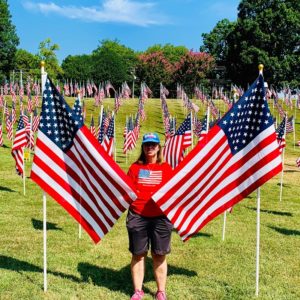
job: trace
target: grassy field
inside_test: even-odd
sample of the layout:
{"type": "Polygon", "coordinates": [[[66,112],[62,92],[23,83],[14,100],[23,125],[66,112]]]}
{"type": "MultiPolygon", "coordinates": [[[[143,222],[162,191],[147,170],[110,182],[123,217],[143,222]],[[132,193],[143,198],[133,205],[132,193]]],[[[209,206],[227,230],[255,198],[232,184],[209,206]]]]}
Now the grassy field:
{"type": "MultiPolygon", "coordinates": [[[[14,161],[10,153],[12,147],[5,137],[5,146],[0,148],[0,299],[129,299],[132,292],[132,285],[129,265],[130,259],[124,214],[109,234],[96,246],[84,231],[79,239],[79,225],[53,200],[48,197],[47,201],[48,269],[48,293],[43,292],[43,245],[42,216],[42,190],[28,178],[31,162],[26,162],[26,196],[23,196],[22,180],[15,174],[14,161]]],[[[255,262],[256,240],[256,194],[253,193],[236,205],[232,213],[227,216],[226,239],[222,241],[223,216],[220,216],[207,225],[197,236],[183,243],[175,231],[172,237],[172,253],[168,256],[169,270],[167,292],[169,299],[255,299],[255,262]]],[[[279,189],[280,175],[276,176],[261,188],[261,245],[260,268],[260,290],[258,299],[300,299],[300,171],[295,165],[295,160],[300,154],[300,147],[293,147],[293,137],[291,133],[287,138],[284,172],[284,184],[282,202],[279,201],[279,189]]],[[[117,151],[117,161],[124,171],[137,157],[139,147],[126,157],[122,152],[123,140],[122,136],[126,115],[135,113],[137,109],[137,100],[127,100],[120,109],[116,119],[117,151]]],[[[145,106],[147,118],[142,124],[141,133],[156,131],[163,137],[163,126],[159,99],[148,99],[145,106]]],[[[156,288],[149,257],[144,288],[146,295],[145,299],[153,299],[156,288]]],[[[178,117],[178,124],[183,120],[185,111],[180,100],[168,100],[170,113],[178,117]]],[[[99,110],[94,108],[92,100],[87,100],[87,125],[92,115],[97,116],[99,110]]],[[[296,126],[299,140],[300,116],[299,111],[296,126]]],[[[105,106],[113,108],[113,100],[105,100],[105,106]]],[[[224,109],[223,105],[219,104],[220,109],[224,109]]],[[[199,113],[204,114],[203,107],[199,113]]],[[[69,99],[70,104],[75,100],[69,99]]]]}

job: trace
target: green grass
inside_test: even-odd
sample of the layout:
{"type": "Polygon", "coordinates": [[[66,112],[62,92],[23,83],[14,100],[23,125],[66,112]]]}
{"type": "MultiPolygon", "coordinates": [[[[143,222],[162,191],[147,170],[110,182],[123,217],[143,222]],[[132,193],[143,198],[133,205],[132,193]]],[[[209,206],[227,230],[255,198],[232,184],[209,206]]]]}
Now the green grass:
{"type": "MultiPolygon", "coordinates": [[[[132,292],[127,234],[125,226],[125,214],[99,244],[95,245],[84,231],[80,240],[78,236],[78,224],[53,200],[47,197],[48,245],[48,293],[43,293],[43,267],[42,190],[27,177],[26,182],[26,196],[23,196],[22,180],[14,172],[14,161],[10,155],[11,145],[5,137],[5,146],[0,149],[0,299],[129,299],[132,292]]],[[[255,262],[256,240],[256,196],[254,192],[234,207],[232,214],[227,214],[226,239],[222,241],[223,216],[220,216],[207,225],[198,235],[184,244],[175,231],[172,237],[172,253],[168,256],[169,270],[167,292],[170,299],[255,299],[255,262]]],[[[300,299],[300,266],[299,262],[300,234],[300,172],[295,166],[295,160],[300,154],[299,146],[294,150],[292,143],[293,137],[291,133],[287,138],[285,161],[283,199],[279,202],[279,175],[273,178],[261,188],[261,244],[260,267],[260,290],[258,299],[300,299]]],[[[117,162],[125,171],[138,155],[139,147],[126,157],[122,152],[123,140],[122,136],[126,115],[135,114],[137,107],[137,100],[127,100],[120,109],[116,119],[117,129],[117,162]]],[[[146,103],[147,120],[142,123],[141,134],[151,131],[157,131],[162,137],[163,126],[159,99],[149,99],[146,103]]],[[[146,300],[153,298],[156,288],[149,257],[145,281],[146,300]]],[[[169,111],[183,121],[185,109],[178,100],[168,100],[169,111]]],[[[87,125],[93,112],[94,117],[99,113],[99,109],[94,107],[92,100],[87,100],[87,125]]],[[[105,100],[105,106],[113,107],[113,100],[105,100]]],[[[26,165],[26,174],[29,175],[30,161],[26,165]]],[[[299,134],[300,122],[296,119],[297,133],[299,134]]],[[[74,99],[68,99],[71,104],[74,99]]]]}

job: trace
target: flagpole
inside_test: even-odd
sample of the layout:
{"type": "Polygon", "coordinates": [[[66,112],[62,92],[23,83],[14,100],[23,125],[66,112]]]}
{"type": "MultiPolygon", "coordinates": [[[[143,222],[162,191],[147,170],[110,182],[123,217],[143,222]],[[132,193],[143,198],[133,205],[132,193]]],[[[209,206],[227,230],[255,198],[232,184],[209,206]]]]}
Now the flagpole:
{"type": "Polygon", "coordinates": [[[191,124],[191,135],[192,143],[191,141],[192,147],[193,149],[194,146],[193,141],[194,143],[193,132],[193,124],[192,119],[193,115],[191,110],[190,114],[191,118],[190,116],[191,122],[190,120],[191,124]]]}
{"type": "Polygon", "coordinates": [[[44,191],[43,194],[43,255],[44,253],[43,260],[43,268],[44,286],[44,292],[47,292],[47,222],[46,220],[47,216],[46,212],[47,213],[46,193],[44,191]]]}
{"type": "MultiPolygon", "coordinates": [[[[295,120],[295,116],[293,119],[293,131],[294,145],[294,151],[295,149],[296,139],[296,135],[295,120]]],[[[295,106],[296,108],[296,105],[295,106]]]]}
{"type": "Polygon", "coordinates": [[[115,132],[116,134],[115,127],[115,115],[113,110],[112,115],[112,117],[114,121],[114,131],[113,140],[114,146],[113,144],[114,154],[114,159],[116,163],[116,137],[115,132]]]}
{"type": "MultiPolygon", "coordinates": [[[[80,188],[79,193],[80,197],[79,200],[80,201],[79,212],[80,219],[78,229],[78,236],[80,240],[82,236],[81,216],[81,178],[80,180],[80,188]]],[[[79,90],[75,91],[77,92],[77,96],[79,100],[80,106],[81,104],[81,99],[80,92],[79,90]]],[[[82,112],[82,118],[83,116],[83,110],[82,112]]],[[[82,172],[81,170],[80,168],[80,172],[82,172]]]]}
{"type": "Polygon", "coordinates": [[[224,213],[223,226],[222,237],[222,241],[226,240],[225,239],[226,224],[227,209],[226,211],[225,209],[224,213]]]}
{"type": "Polygon", "coordinates": [[[259,267],[260,249],[260,186],[257,190],[257,229],[257,233],[256,252],[256,288],[255,295],[258,296],[259,290],[259,267]]]}
{"type": "MultiPolygon", "coordinates": [[[[47,224],[46,220],[47,214],[46,197],[46,194],[43,190],[43,255],[44,253],[43,260],[43,265],[44,285],[44,292],[47,292],[47,224]]],[[[44,91],[47,75],[44,68],[45,66],[45,62],[41,60],[41,82],[42,86],[41,88],[41,92],[42,96],[44,91]]]]}
{"type": "MultiPolygon", "coordinates": [[[[282,151],[282,169],[281,173],[280,188],[280,202],[282,201],[283,185],[283,180],[284,170],[284,166],[285,150],[285,146],[282,151]]],[[[284,141],[286,137],[286,131],[287,117],[287,113],[285,116],[284,136],[284,141]]]]}
{"type": "Polygon", "coordinates": [[[23,155],[22,153],[23,157],[23,193],[24,197],[26,194],[26,190],[25,177],[26,177],[25,174],[25,164],[24,151],[24,147],[23,149],[23,155]]]}

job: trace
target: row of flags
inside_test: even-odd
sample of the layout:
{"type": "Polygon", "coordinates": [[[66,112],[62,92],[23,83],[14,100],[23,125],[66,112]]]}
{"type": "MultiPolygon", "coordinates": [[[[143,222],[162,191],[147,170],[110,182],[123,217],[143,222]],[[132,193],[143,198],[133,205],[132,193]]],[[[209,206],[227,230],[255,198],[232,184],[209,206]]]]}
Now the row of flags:
{"type": "MultiPolygon", "coordinates": [[[[281,161],[272,117],[265,98],[263,79],[261,74],[250,88],[206,134],[205,139],[201,139],[188,155],[183,160],[182,152],[193,143],[191,130],[192,116],[190,112],[173,135],[167,136],[165,149],[176,143],[179,154],[180,164],[175,168],[172,178],[161,187],[153,196],[154,200],[175,226],[183,240],[187,240],[211,220],[241,200],[258,187],[282,170],[281,161]]],[[[32,169],[31,178],[68,211],[85,229],[94,241],[98,242],[112,227],[120,216],[129,206],[130,202],[136,198],[136,193],[129,179],[99,143],[91,131],[85,126],[80,108],[80,101],[76,101],[72,110],[52,82],[48,79],[46,83],[32,169]]],[[[23,117],[20,117],[13,147],[13,152],[25,147],[26,126],[23,117]]],[[[143,105],[147,96],[143,95],[140,99],[137,115],[142,118],[143,105]]],[[[114,117],[112,114],[108,123],[107,132],[114,117]]],[[[16,161],[21,152],[14,154],[16,161]]]]}

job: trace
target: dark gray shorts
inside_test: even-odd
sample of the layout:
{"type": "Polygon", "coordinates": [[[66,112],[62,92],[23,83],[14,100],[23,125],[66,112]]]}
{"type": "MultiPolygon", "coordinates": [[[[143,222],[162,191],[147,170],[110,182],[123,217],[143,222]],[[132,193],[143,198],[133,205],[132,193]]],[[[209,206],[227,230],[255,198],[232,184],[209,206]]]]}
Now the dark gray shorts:
{"type": "Polygon", "coordinates": [[[171,239],[171,234],[173,227],[172,223],[164,216],[154,217],[144,217],[133,212],[130,209],[128,212],[126,223],[129,239],[129,251],[135,255],[139,255],[147,253],[151,244],[151,252],[158,255],[163,255],[167,254],[171,251],[170,247],[171,239]]]}

